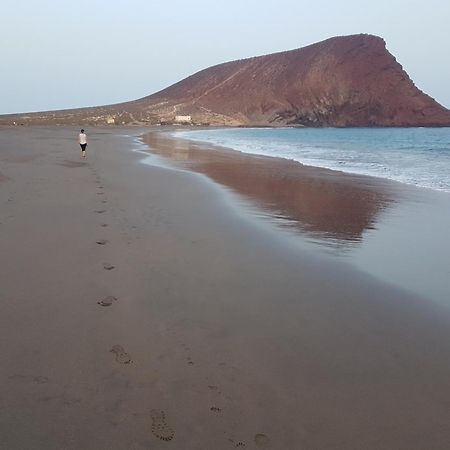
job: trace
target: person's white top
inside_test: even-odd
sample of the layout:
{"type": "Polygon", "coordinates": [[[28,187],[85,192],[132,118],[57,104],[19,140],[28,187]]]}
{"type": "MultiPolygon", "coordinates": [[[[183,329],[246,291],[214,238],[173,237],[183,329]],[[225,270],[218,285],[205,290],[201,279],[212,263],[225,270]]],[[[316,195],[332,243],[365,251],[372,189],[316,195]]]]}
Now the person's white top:
{"type": "Polygon", "coordinates": [[[79,143],[82,144],[86,144],[87,142],[87,137],[85,133],[80,133],[79,136],[79,143]]]}

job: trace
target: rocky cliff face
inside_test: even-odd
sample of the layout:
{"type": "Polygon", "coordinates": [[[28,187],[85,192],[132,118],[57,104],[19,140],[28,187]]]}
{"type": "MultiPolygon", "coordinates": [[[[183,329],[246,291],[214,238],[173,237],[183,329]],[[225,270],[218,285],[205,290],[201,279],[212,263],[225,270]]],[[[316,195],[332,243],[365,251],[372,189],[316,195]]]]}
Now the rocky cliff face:
{"type": "MultiPolygon", "coordinates": [[[[300,49],[225,63],[201,71],[160,92],[138,100],[117,105],[28,115],[27,119],[17,115],[16,120],[34,123],[51,122],[69,123],[104,122],[113,118],[116,123],[140,122],[145,123],[172,122],[176,115],[191,115],[195,123],[208,123],[220,125],[249,125],[338,126],[450,126],[450,111],[419,90],[393,56],[387,51],[384,40],[376,36],[362,34],[332,38],[300,49]]],[[[4,115],[0,121],[6,121],[4,115]]]]}

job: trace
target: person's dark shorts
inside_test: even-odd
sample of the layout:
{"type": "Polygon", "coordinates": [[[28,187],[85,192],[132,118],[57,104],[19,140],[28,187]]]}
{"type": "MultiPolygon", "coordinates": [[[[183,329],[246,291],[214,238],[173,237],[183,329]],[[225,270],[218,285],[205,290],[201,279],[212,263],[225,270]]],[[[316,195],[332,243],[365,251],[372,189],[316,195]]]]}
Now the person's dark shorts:
{"type": "Polygon", "coordinates": [[[84,151],[85,151],[87,144],[80,144],[80,146],[83,152],[84,151]]]}

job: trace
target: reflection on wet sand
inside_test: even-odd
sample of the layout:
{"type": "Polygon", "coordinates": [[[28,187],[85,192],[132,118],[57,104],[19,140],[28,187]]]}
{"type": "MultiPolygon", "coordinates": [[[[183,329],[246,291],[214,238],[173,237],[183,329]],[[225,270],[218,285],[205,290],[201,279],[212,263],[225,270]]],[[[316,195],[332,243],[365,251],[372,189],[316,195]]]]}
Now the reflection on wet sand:
{"type": "Polygon", "coordinates": [[[223,148],[214,147],[174,138],[164,133],[152,132],[143,137],[144,142],[149,145],[153,152],[177,162],[183,166],[204,174],[219,183],[254,201],[273,217],[288,219],[283,223],[315,238],[334,243],[352,243],[360,241],[365,230],[374,228],[378,216],[393,200],[393,196],[380,181],[367,177],[350,175],[325,169],[308,167],[294,161],[247,154],[223,148]]]}

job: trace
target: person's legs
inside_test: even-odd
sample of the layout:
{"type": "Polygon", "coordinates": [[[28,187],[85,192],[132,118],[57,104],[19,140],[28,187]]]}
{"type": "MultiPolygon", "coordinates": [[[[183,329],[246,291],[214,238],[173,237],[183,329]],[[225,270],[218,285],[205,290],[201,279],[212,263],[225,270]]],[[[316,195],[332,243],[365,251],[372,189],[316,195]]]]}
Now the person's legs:
{"type": "Polygon", "coordinates": [[[81,150],[81,156],[84,157],[85,157],[85,154],[86,144],[80,144],[81,150]]]}

